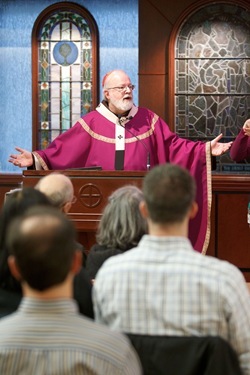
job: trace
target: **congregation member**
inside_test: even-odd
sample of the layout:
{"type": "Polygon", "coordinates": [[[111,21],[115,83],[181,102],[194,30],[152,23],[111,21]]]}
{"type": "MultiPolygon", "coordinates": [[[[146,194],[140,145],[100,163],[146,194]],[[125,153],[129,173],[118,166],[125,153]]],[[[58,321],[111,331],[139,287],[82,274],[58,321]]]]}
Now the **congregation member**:
{"type": "Polygon", "coordinates": [[[250,158],[250,119],[246,120],[241,130],[234,141],[230,150],[230,155],[233,160],[237,162],[241,162],[245,159],[250,158]]]}
{"type": "MultiPolygon", "coordinates": [[[[72,206],[76,201],[76,198],[74,194],[74,187],[72,182],[70,178],[62,173],[53,172],[42,177],[35,186],[35,188],[45,194],[50,200],[52,204],[63,212],[67,215],[69,212],[72,206]]],[[[77,248],[82,251],[83,261],[83,265],[79,271],[76,275],[74,279],[74,297],[77,301],[79,309],[82,314],[91,318],[94,317],[92,300],[91,293],[92,287],[92,283],[85,269],[86,257],[84,246],[77,241],[77,248]]]]}
{"type": "Polygon", "coordinates": [[[149,109],[136,106],[133,101],[133,91],[135,87],[126,73],[121,70],[113,70],[105,75],[102,82],[104,99],[97,108],[79,119],[74,126],[59,136],[44,150],[38,150],[31,152],[16,146],[17,154],[11,154],[9,160],[14,166],[50,170],[62,170],[72,168],[90,168],[99,167],[106,171],[111,170],[146,171],[157,165],[169,162],[186,167],[195,178],[197,183],[197,200],[199,207],[199,212],[195,219],[190,223],[189,236],[195,249],[200,252],[205,252],[209,241],[209,227],[211,199],[211,156],[219,156],[229,150],[232,142],[225,143],[219,142],[222,137],[222,133],[210,142],[195,142],[178,137],[158,115],[149,109]]]}
{"type": "Polygon", "coordinates": [[[54,207],[37,206],[29,210],[24,215],[13,220],[8,230],[7,241],[10,252],[8,262],[12,273],[21,282],[24,296],[17,312],[10,315],[0,320],[0,374],[18,374],[22,373],[26,375],[43,374],[50,375],[54,374],[67,375],[93,374],[98,375],[108,374],[117,375],[125,374],[130,375],[141,374],[141,366],[136,353],[125,336],[78,314],[76,302],[72,299],[73,278],[81,266],[81,252],[76,249],[76,235],[74,225],[64,214],[54,207]]]}
{"type": "Polygon", "coordinates": [[[97,272],[107,258],[124,252],[136,246],[141,238],[147,231],[147,223],[140,213],[139,206],[143,199],[143,194],[140,188],[133,185],[126,185],[117,189],[109,196],[107,205],[105,207],[100,221],[98,227],[96,237],[97,243],[93,245],[87,257],[86,269],[91,279],[95,279],[96,274],[97,272]]]}
{"type": "Polygon", "coordinates": [[[140,205],[141,214],[147,219],[149,234],[144,235],[137,246],[125,253],[108,259],[98,271],[93,288],[93,297],[95,316],[96,321],[112,328],[129,334],[179,336],[218,336],[227,341],[237,354],[244,375],[250,375],[250,301],[248,288],[241,272],[233,264],[208,256],[204,256],[194,250],[187,236],[189,220],[197,214],[197,205],[195,201],[196,189],[195,181],[187,170],[177,165],[166,164],[153,168],[145,177],[143,183],[144,200],[140,205]]]}
{"type": "Polygon", "coordinates": [[[72,206],[76,202],[76,198],[74,194],[74,187],[72,182],[70,178],[62,173],[53,172],[40,178],[36,185],[35,184],[35,189],[39,190],[47,196],[48,196],[52,204],[66,214],[68,214],[72,206]]]}
{"type": "MultiPolygon", "coordinates": [[[[21,285],[13,276],[10,271],[7,262],[9,250],[6,243],[6,235],[8,226],[13,219],[22,215],[26,210],[35,205],[52,205],[56,202],[52,203],[49,196],[38,190],[31,187],[24,187],[24,188],[13,191],[9,196],[2,208],[0,215],[0,317],[10,314],[16,310],[20,302],[22,295],[21,285]]],[[[92,288],[92,284],[85,270],[81,268],[74,279],[73,295],[78,305],[80,313],[88,317],[93,319],[94,315],[93,310],[93,306],[91,294],[92,288]]],[[[60,180],[62,191],[64,190],[64,184],[68,185],[72,181],[68,181],[66,177],[57,179],[57,175],[49,179],[49,180],[53,186],[57,186],[52,182],[60,180]]],[[[77,248],[81,251],[82,246],[77,242],[77,248]]],[[[56,187],[60,190],[59,186],[56,187]]]]}
{"type": "Polygon", "coordinates": [[[29,208],[35,205],[46,205],[51,206],[51,203],[47,196],[40,192],[30,187],[22,189],[16,189],[9,194],[0,212],[0,318],[16,311],[20,303],[22,296],[21,284],[11,274],[8,264],[8,256],[9,254],[6,242],[6,235],[8,226],[13,219],[21,215],[29,208]]]}

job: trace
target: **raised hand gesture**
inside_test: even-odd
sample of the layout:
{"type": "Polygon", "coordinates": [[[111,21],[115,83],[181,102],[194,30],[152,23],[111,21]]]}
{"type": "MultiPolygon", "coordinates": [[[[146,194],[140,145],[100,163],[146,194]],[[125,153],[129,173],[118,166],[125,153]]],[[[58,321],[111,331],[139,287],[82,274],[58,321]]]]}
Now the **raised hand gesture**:
{"type": "Polygon", "coordinates": [[[222,132],[220,135],[215,138],[211,141],[211,154],[214,156],[219,156],[223,154],[229,150],[233,142],[221,143],[219,141],[223,136],[222,132]]]}
{"type": "Polygon", "coordinates": [[[19,147],[16,147],[15,150],[16,150],[20,153],[18,154],[12,154],[11,153],[10,158],[8,161],[14,165],[20,167],[20,168],[27,167],[31,166],[33,163],[32,153],[19,147]]]}

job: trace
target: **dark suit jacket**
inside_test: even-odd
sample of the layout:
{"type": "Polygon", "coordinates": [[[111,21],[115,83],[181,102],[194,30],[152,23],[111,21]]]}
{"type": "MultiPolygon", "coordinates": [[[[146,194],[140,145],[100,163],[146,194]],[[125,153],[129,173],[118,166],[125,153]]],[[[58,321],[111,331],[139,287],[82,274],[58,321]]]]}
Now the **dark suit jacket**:
{"type": "Polygon", "coordinates": [[[74,285],[73,294],[74,298],[78,304],[79,309],[80,313],[90,318],[94,319],[94,315],[92,299],[92,284],[89,278],[85,269],[81,268],[80,272],[75,276],[74,281],[74,285]]]}
{"type": "Polygon", "coordinates": [[[127,334],[132,344],[136,350],[140,358],[145,375],[242,375],[237,354],[225,340],[219,337],[208,336],[204,337],[156,336],[145,335],[127,334]]]}
{"type": "Polygon", "coordinates": [[[20,293],[10,291],[0,288],[0,318],[1,318],[12,313],[17,310],[18,307],[22,298],[22,294],[20,293]]]}
{"type": "Polygon", "coordinates": [[[119,254],[123,253],[123,251],[118,249],[107,249],[106,247],[96,244],[90,249],[89,255],[88,253],[86,263],[86,268],[88,275],[91,279],[95,279],[97,273],[99,269],[106,260],[110,257],[119,254]]]}

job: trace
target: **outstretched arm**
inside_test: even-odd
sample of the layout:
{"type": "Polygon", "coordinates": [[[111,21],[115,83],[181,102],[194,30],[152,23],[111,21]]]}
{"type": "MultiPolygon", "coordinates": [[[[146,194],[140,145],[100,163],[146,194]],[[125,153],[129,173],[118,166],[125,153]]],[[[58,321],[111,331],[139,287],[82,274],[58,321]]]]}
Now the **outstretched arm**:
{"type": "Polygon", "coordinates": [[[32,166],[33,162],[33,160],[32,153],[26,150],[19,147],[16,147],[15,150],[16,150],[20,153],[18,154],[12,154],[11,153],[10,158],[8,161],[14,165],[20,167],[20,168],[32,166]]]}
{"type": "Polygon", "coordinates": [[[233,143],[232,147],[230,151],[230,155],[232,159],[233,160],[237,162],[241,162],[245,159],[250,157],[250,119],[246,120],[242,128],[233,143]]]}
{"type": "Polygon", "coordinates": [[[220,135],[215,138],[211,141],[211,154],[214,156],[219,156],[223,154],[229,150],[233,142],[221,143],[219,142],[220,140],[223,136],[222,132],[220,135]]]}

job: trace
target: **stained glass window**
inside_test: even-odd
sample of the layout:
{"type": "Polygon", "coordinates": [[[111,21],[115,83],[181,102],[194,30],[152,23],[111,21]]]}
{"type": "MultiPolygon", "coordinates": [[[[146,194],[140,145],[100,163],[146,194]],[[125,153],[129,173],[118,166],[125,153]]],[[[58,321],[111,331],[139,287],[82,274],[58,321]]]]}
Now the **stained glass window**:
{"type": "Polygon", "coordinates": [[[39,30],[39,35],[37,39],[38,57],[38,68],[37,81],[38,89],[37,93],[38,99],[38,144],[36,148],[43,149],[47,147],[51,141],[55,139],[58,135],[67,130],[83,115],[93,109],[93,50],[92,31],[86,19],[76,12],[68,10],[59,10],[50,14],[42,23],[39,30]]]}
{"type": "MultiPolygon", "coordinates": [[[[223,132],[223,140],[227,142],[233,140],[240,130],[246,119],[250,117],[250,12],[237,5],[220,3],[207,6],[192,14],[183,24],[176,39],[175,62],[176,77],[175,82],[175,130],[178,135],[193,140],[210,140],[219,134],[223,132]]],[[[217,169],[226,171],[234,169],[228,153],[217,159],[217,169]]],[[[241,167],[246,170],[250,166],[241,167]]]]}

